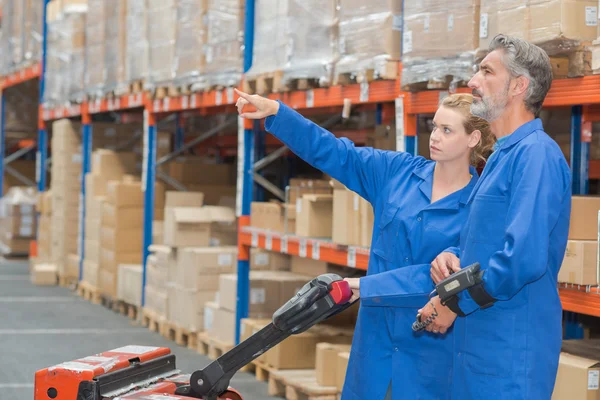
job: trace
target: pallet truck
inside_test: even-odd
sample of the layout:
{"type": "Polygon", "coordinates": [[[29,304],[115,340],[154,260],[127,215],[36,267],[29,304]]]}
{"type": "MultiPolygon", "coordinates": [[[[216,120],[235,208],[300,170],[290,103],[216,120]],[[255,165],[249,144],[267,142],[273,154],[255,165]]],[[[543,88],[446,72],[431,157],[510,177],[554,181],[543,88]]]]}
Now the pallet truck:
{"type": "Polygon", "coordinates": [[[212,362],[206,367],[191,374],[182,374],[176,367],[175,355],[167,348],[131,345],[40,370],[35,375],[34,400],[188,400],[193,399],[216,400],[243,400],[242,395],[228,385],[237,371],[288,337],[305,331],[316,324],[343,311],[352,305],[352,292],[347,282],[335,274],[323,274],[304,285],[291,299],[275,312],[270,324],[212,362]]]}

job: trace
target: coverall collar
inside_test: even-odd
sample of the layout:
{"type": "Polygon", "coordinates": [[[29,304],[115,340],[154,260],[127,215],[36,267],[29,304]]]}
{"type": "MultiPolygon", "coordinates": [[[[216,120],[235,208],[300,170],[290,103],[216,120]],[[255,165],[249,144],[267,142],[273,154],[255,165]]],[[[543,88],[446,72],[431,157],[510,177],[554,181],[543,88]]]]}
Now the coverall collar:
{"type": "Polygon", "coordinates": [[[539,130],[543,130],[543,125],[541,119],[537,118],[524,124],[518,128],[511,134],[505,137],[499,145],[496,151],[508,148],[512,146],[520,141],[535,131],[539,130]]]}
{"type": "MultiPolygon", "coordinates": [[[[419,187],[422,193],[430,200],[431,200],[434,171],[436,163],[434,162],[429,162],[414,170],[413,174],[420,178],[422,181],[419,187]]],[[[476,168],[471,165],[469,169],[472,177],[467,186],[460,190],[460,196],[456,205],[458,209],[458,203],[467,205],[469,197],[479,178],[476,168]]],[[[454,193],[449,196],[455,195],[457,193],[454,193]]]]}

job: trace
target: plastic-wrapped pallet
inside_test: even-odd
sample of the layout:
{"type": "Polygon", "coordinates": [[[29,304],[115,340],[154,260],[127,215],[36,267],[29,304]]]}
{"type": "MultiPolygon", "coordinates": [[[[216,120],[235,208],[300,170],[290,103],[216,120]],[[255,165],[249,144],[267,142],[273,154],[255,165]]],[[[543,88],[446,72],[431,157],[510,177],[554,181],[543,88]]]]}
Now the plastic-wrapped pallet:
{"type": "Polygon", "coordinates": [[[339,0],[339,60],[336,64],[336,75],[343,74],[349,74],[358,77],[372,71],[375,78],[396,78],[398,63],[388,61],[400,61],[400,56],[402,33],[402,0],[372,0],[368,4],[361,0],[339,0]]]}
{"type": "Polygon", "coordinates": [[[450,0],[446,2],[441,2],[434,0],[429,0],[422,2],[406,2],[404,6],[404,21],[405,25],[402,44],[403,62],[402,85],[410,85],[418,83],[432,83],[444,85],[468,81],[472,75],[475,56],[479,43],[479,30],[480,0],[450,0]]]}
{"type": "Polygon", "coordinates": [[[97,96],[101,96],[104,92],[106,84],[106,45],[107,41],[106,30],[107,13],[108,7],[105,3],[113,3],[114,0],[88,0],[88,19],[86,25],[86,41],[85,62],[86,66],[85,73],[85,88],[88,93],[97,96]]]}
{"type": "Polygon", "coordinates": [[[127,2],[120,0],[104,0],[106,8],[105,14],[107,18],[105,22],[106,35],[105,58],[106,83],[105,90],[110,91],[116,90],[118,92],[122,92],[121,88],[124,84],[126,79],[125,73],[126,45],[127,41],[126,34],[126,22],[127,2]]]}
{"type": "Polygon", "coordinates": [[[482,49],[487,49],[490,41],[499,33],[516,36],[527,40],[543,47],[550,55],[572,50],[578,46],[580,41],[592,41],[598,37],[598,2],[587,0],[481,0],[481,20],[480,45],[482,49]]]}
{"type": "Polygon", "coordinates": [[[85,28],[87,17],[87,7],[81,5],[80,8],[70,10],[64,13],[63,18],[63,34],[65,49],[65,53],[64,57],[67,61],[65,67],[65,76],[63,82],[65,85],[65,95],[68,101],[80,103],[84,100],[84,82],[85,60],[85,45],[86,41],[85,28]]]}
{"type": "MultiPolygon", "coordinates": [[[[9,90],[4,93],[6,99],[5,116],[5,126],[7,138],[14,139],[21,139],[32,138],[36,136],[37,128],[38,107],[37,102],[39,90],[39,84],[35,81],[28,81],[19,85],[19,90],[9,90]]],[[[5,176],[5,185],[7,180],[5,176]]]]}
{"type": "Polygon", "coordinates": [[[176,0],[147,0],[148,18],[148,39],[150,46],[149,52],[150,56],[149,83],[155,87],[170,84],[173,79],[173,62],[175,55],[175,42],[176,26],[175,22],[177,13],[176,0]]]}
{"type": "Polygon", "coordinates": [[[28,0],[24,2],[26,6],[25,23],[24,50],[24,62],[38,62],[41,58],[41,49],[43,22],[43,0],[28,0]]]}
{"type": "Polygon", "coordinates": [[[148,73],[149,53],[149,45],[147,35],[147,25],[148,19],[146,5],[146,0],[128,0],[127,4],[126,55],[126,70],[125,74],[127,83],[132,83],[138,81],[144,81],[147,77],[148,73]]]}
{"type": "MultiPolygon", "coordinates": [[[[335,60],[336,40],[336,5],[334,0],[321,1],[283,0],[258,0],[255,5],[255,35],[253,53],[253,65],[247,76],[251,80],[261,75],[269,73],[275,73],[273,80],[273,91],[280,91],[290,80],[299,79],[318,79],[324,84],[331,82],[333,75],[333,64],[335,60]]],[[[266,91],[257,87],[258,92],[266,91]]]]}
{"type": "Polygon", "coordinates": [[[200,83],[204,69],[204,55],[203,51],[206,39],[206,30],[204,19],[206,12],[206,0],[178,0],[177,5],[177,14],[175,52],[174,80],[177,85],[192,85],[195,83],[200,83]]]}
{"type": "Polygon", "coordinates": [[[62,72],[61,49],[60,45],[61,41],[60,29],[62,21],[60,20],[55,20],[53,21],[48,21],[47,32],[48,32],[47,41],[47,53],[46,60],[45,81],[44,104],[49,107],[53,107],[61,103],[63,99],[61,91],[62,81],[63,77],[62,72]]]}
{"type": "Polygon", "coordinates": [[[35,214],[36,192],[34,188],[26,187],[13,187],[8,192],[0,201],[0,252],[4,255],[28,255],[29,251],[29,243],[35,236],[37,229],[35,214]]]}
{"type": "Polygon", "coordinates": [[[207,31],[207,36],[204,54],[205,58],[205,69],[208,87],[217,86],[238,86],[243,69],[243,54],[242,50],[244,25],[244,0],[208,0],[206,17],[207,31]]]}
{"type": "Polygon", "coordinates": [[[14,68],[14,48],[16,39],[14,36],[14,26],[18,22],[15,17],[15,0],[3,0],[2,9],[3,18],[2,19],[2,26],[1,26],[3,38],[3,73],[10,73],[14,68]]]}

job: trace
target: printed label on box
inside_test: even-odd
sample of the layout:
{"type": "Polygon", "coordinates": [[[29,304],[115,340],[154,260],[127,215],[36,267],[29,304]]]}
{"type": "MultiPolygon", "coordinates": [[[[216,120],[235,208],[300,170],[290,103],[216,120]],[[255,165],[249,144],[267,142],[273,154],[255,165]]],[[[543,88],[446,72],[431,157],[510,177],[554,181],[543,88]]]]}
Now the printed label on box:
{"type": "Polygon", "coordinates": [[[403,54],[407,54],[411,52],[412,52],[413,48],[412,31],[405,31],[403,35],[403,54]]]}
{"type": "Polygon", "coordinates": [[[296,201],[296,211],[297,213],[301,213],[302,211],[302,202],[300,198],[299,197],[296,201]]]}
{"type": "Polygon", "coordinates": [[[219,266],[227,266],[232,264],[233,262],[233,258],[232,254],[220,254],[218,258],[218,262],[219,266]]]}
{"type": "Polygon", "coordinates": [[[399,31],[401,32],[403,23],[402,24],[403,19],[401,15],[393,15],[393,21],[392,30],[399,31]]]}
{"type": "Polygon", "coordinates": [[[205,330],[210,331],[212,328],[214,318],[213,309],[208,307],[205,307],[204,320],[204,324],[205,330]]]}
{"type": "Polygon", "coordinates": [[[19,231],[19,235],[23,237],[29,237],[33,235],[33,230],[31,225],[27,225],[25,226],[21,226],[19,231]]]}
{"type": "Polygon", "coordinates": [[[590,370],[592,371],[588,371],[588,390],[598,390],[600,385],[599,386],[600,380],[600,371],[596,370],[590,370]]]}
{"type": "Polygon", "coordinates": [[[480,16],[480,38],[487,38],[488,36],[488,14],[483,12],[480,16]]]}
{"type": "Polygon", "coordinates": [[[450,14],[448,17],[448,32],[452,32],[454,28],[454,18],[453,14],[450,14]]]}
{"type": "Polygon", "coordinates": [[[261,266],[265,266],[269,264],[269,255],[265,253],[260,253],[255,256],[255,264],[261,266]]]}
{"type": "Polygon", "coordinates": [[[426,14],[424,20],[424,32],[427,33],[429,32],[430,28],[430,15],[428,14],[426,14]]]}
{"type": "Polygon", "coordinates": [[[250,300],[251,304],[264,304],[266,300],[266,292],[264,288],[252,288],[251,291],[250,296],[250,300]]]}
{"type": "Polygon", "coordinates": [[[585,9],[586,26],[597,26],[598,24],[598,8],[595,6],[586,6],[585,9]]]}

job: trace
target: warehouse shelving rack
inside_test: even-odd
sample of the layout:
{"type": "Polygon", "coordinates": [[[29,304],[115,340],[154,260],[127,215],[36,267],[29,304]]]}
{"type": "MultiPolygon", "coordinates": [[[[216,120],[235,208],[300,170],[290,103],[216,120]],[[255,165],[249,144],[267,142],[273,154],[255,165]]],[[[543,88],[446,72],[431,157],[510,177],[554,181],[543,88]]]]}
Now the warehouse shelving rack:
{"type": "MultiPolygon", "coordinates": [[[[80,118],[83,126],[82,199],[86,196],[83,178],[90,169],[92,130],[92,117],[102,113],[130,111],[134,110],[144,114],[144,139],[143,186],[145,191],[144,210],[144,254],[143,283],[145,287],[147,249],[152,240],[152,222],[154,203],[154,184],[156,177],[156,139],[158,118],[170,114],[202,109],[206,113],[234,113],[233,103],[236,99],[229,89],[153,101],[147,94],[128,95],[113,99],[104,99],[51,109],[40,107],[39,118],[37,172],[38,190],[45,191],[48,146],[46,122],[63,118],[80,118]]],[[[249,248],[256,247],[302,257],[307,257],[363,270],[367,269],[369,249],[351,246],[342,246],[328,241],[260,230],[250,227],[250,207],[253,197],[255,180],[268,190],[281,194],[280,190],[260,179],[257,171],[288,150],[282,147],[261,160],[254,161],[255,148],[265,145],[254,140],[262,135],[260,123],[238,119],[237,153],[238,157],[238,190],[237,213],[239,217],[239,247],[236,339],[239,339],[240,320],[248,315],[249,271],[249,248]]],[[[417,120],[419,115],[433,114],[447,91],[433,90],[413,93],[401,91],[400,76],[395,80],[377,81],[268,95],[273,99],[280,100],[307,115],[317,112],[324,114],[338,114],[347,106],[376,109],[377,124],[395,121],[397,149],[417,154],[417,120]]],[[[574,194],[588,194],[588,179],[600,179],[600,162],[589,160],[589,145],[591,137],[591,122],[600,121],[600,76],[555,80],[544,107],[572,107],[571,161],[574,194]]],[[[600,289],[593,287],[579,287],[571,285],[560,285],[559,290],[565,311],[600,316],[600,289]]],[[[3,78],[0,82],[1,90],[31,79],[40,79],[40,106],[44,95],[44,76],[47,40],[46,7],[49,0],[44,0],[44,14],[42,62],[3,78]]],[[[244,72],[248,71],[252,64],[254,32],[254,0],[247,0],[246,5],[244,72]]],[[[184,148],[182,124],[178,124],[175,137],[175,148],[180,151],[184,148]]],[[[0,173],[6,160],[4,151],[0,151],[0,173]]],[[[4,148],[5,128],[1,122],[0,139],[4,148]]],[[[79,253],[83,256],[83,228],[79,253]]],[[[232,145],[231,138],[218,138],[232,145]]],[[[209,135],[201,135],[195,144],[209,135]]],[[[86,209],[81,209],[83,222],[86,209]]],[[[458,92],[469,92],[464,87],[458,92]]]]}

